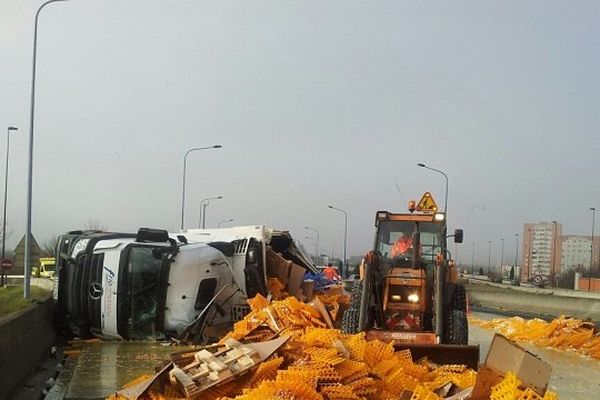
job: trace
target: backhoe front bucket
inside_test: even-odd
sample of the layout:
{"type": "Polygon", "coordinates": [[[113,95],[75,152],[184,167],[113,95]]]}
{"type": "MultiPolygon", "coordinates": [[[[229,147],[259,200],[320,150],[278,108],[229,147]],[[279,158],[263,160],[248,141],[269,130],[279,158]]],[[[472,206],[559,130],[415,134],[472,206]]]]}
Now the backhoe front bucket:
{"type": "Polygon", "coordinates": [[[474,370],[478,370],[480,349],[479,346],[471,345],[428,344],[424,344],[404,343],[394,342],[394,349],[399,350],[410,349],[412,357],[415,362],[425,357],[430,361],[440,365],[455,364],[463,364],[474,370]]]}

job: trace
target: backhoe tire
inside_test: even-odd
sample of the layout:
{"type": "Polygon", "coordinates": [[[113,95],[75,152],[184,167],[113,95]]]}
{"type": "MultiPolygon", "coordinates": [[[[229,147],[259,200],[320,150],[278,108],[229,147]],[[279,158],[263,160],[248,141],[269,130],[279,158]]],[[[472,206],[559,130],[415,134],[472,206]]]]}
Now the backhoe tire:
{"type": "Polygon", "coordinates": [[[466,291],[465,287],[463,285],[457,284],[455,287],[450,306],[451,310],[457,310],[462,311],[466,313],[467,306],[466,291]]]}
{"type": "Polygon", "coordinates": [[[464,311],[456,310],[451,310],[447,317],[446,333],[447,339],[446,344],[464,345],[468,345],[468,322],[466,314],[464,311]]]}
{"type": "Polygon", "coordinates": [[[342,318],[342,322],[341,326],[342,332],[347,333],[353,334],[358,332],[359,328],[359,321],[361,301],[363,286],[363,282],[360,280],[354,280],[352,284],[352,292],[351,297],[350,304],[348,308],[344,313],[342,318]]]}
{"type": "Polygon", "coordinates": [[[455,285],[450,302],[446,311],[446,318],[445,335],[446,339],[445,343],[449,344],[464,345],[468,344],[468,323],[466,311],[466,291],[463,285],[455,285]]]}

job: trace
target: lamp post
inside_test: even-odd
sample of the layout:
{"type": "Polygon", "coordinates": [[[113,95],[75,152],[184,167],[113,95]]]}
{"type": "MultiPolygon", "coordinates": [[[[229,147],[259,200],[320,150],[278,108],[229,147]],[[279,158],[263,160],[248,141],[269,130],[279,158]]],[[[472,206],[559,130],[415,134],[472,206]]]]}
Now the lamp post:
{"type": "MultiPolygon", "coordinates": [[[[515,237],[516,250],[515,257],[514,267],[515,269],[515,273],[517,273],[518,263],[519,244],[519,234],[517,233],[514,235],[515,237]]],[[[520,277],[520,274],[519,272],[519,276],[520,277]]],[[[519,280],[521,279],[519,278],[519,280]]]]}
{"type": "Polygon", "coordinates": [[[504,257],[503,259],[504,249],[504,238],[501,238],[501,256],[500,269],[501,275],[503,272],[503,265],[504,257]]]}
{"type": "Polygon", "coordinates": [[[594,238],[595,218],[595,214],[596,208],[590,206],[589,210],[592,211],[592,225],[591,238],[590,255],[589,274],[588,287],[588,291],[591,291],[592,269],[593,257],[593,242],[594,238]]]}
{"type": "MultiPolygon", "coordinates": [[[[19,129],[17,127],[9,126],[7,129],[7,135],[6,158],[5,170],[4,185],[4,195],[3,210],[2,233],[2,251],[1,257],[3,261],[5,258],[5,250],[6,228],[6,222],[7,200],[7,185],[8,181],[9,159],[10,133],[12,131],[16,131],[19,129]]],[[[2,268],[2,280],[1,285],[4,286],[5,281],[4,272],[4,268],[2,268]]]]}
{"type": "Polygon", "coordinates": [[[490,241],[488,241],[488,263],[487,276],[489,277],[490,270],[491,264],[491,248],[492,242],[490,241]]]}
{"type": "Polygon", "coordinates": [[[31,253],[31,228],[32,206],[33,167],[33,150],[34,128],[35,102],[36,65],[37,57],[37,37],[39,16],[42,9],[49,4],[67,0],[48,0],[39,6],[36,12],[34,25],[33,46],[32,69],[32,78],[30,102],[30,124],[28,154],[28,169],[27,178],[28,182],[27,191],[26,218],[25,248],[24,251],[24,269],[23,298],[29,298],[30,294],[30,283],[31,267],[30,263],[31,253]]]}
{"type": "Polygon", "coordinates": [[[472,261],[471,266],[472,264],[471,273],[472,274],[473,274],[475,270],[475,264],[474,266],[475,260],[475,242],[472,242],[472,261]]]}
{"type": "Polygon", "coordinates": [[[205,223],[206,209],[209,204],[210,200],[216,200],[221,199],[224,197],[222,196],[215,196],[217,197],[212,197],[206,198],[201,200],[200,204],[200,208],[199,221],[198,227],[204,229],[206,225],[205,223]]]}
{"type": "Polygon", "coordinates": [[[316,240],[315,257],[315,263],[319,257],[320,239],[320,235],[318,230],[314,228],[307,226],[305,226],[305,229],[308,230],[315,232],[317,236],[316,240]]]}
{"type": "Polygon", "coordinates": [[[220,228],[222,224],[227,223],[233,222],[235,220],[233,219],[227,219],[229,220],[224,220],[220,221],[217,225],[218,228],[220,228]]]}
{"type": "Polygon", "coordinates": [[[184,228],[184,222],[185,204],[186,182],[186,178],[187,158],[190,153],[195,151],[211,149],[215,149],[222,148],[222,145],[214,145],[212,146],[193,148],[189,149],[185,154],[183,160],[182,188],[181,224],[181,230],[185,229],[184,228]]]}
{"type": "Polygon", "coordinates": [[[421,163],[416,164],[420,167],[425,168],[443,175],[445,179],[445,194],[444,213],[444,217],[447,222],[447,211],[448,191],[448,176],[442,171],[428,166],[422,163],[421,163]]]}
{"type": "Polygon", "coordinates": [[[328,208],[342,212],[344,215],[344,234],[343,261],[343,268],[342,275],[341,273],[342,278],[346,278],[347,268],[347,252],[346,254],[347,246],[347,212],[344,210],[329,205],[328,208]]]}

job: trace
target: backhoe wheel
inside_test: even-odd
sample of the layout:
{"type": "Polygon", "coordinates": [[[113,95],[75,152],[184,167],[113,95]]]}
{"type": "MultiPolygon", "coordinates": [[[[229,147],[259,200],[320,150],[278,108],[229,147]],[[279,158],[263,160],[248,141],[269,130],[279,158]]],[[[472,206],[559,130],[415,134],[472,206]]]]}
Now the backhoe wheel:
{"type": "Polygon", "coordinates": [[[352,286],[352,291],[350,304],[348,308],[344,313],[341,326],[342,332],[347,333],[353,334],[358,332],[359,319],[360,313],[360,309],[363,286],[363,282],[360,280],[354,280],[352,286]]]}
{"type": "Polygon", "coordinates": [[[468,322],[466,314],[464,311],[455,310],[451,310],[447,317],[447,324],[446,328],[447,344],[464,345],[468,345],[468,322]]]}
{"type": "Polygon", "coordinates": [[[464,345],[468,344],[468,322],[466,312],[466,291],[463,285],[455,285],[453,294],[447,311],[445,333],[447,344],[451,344],[464,345]]]}

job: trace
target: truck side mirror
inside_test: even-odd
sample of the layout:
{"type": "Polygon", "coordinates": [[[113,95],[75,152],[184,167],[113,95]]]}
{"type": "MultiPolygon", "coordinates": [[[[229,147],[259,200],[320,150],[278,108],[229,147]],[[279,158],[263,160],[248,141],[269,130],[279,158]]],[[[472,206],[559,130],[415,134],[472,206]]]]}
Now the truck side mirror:
{"type": "Polygon", "coordinates": [[[455,229],[454,234],[454,242],[457,243],[463,243],[463,230],[461,229],[455,229]]]}

